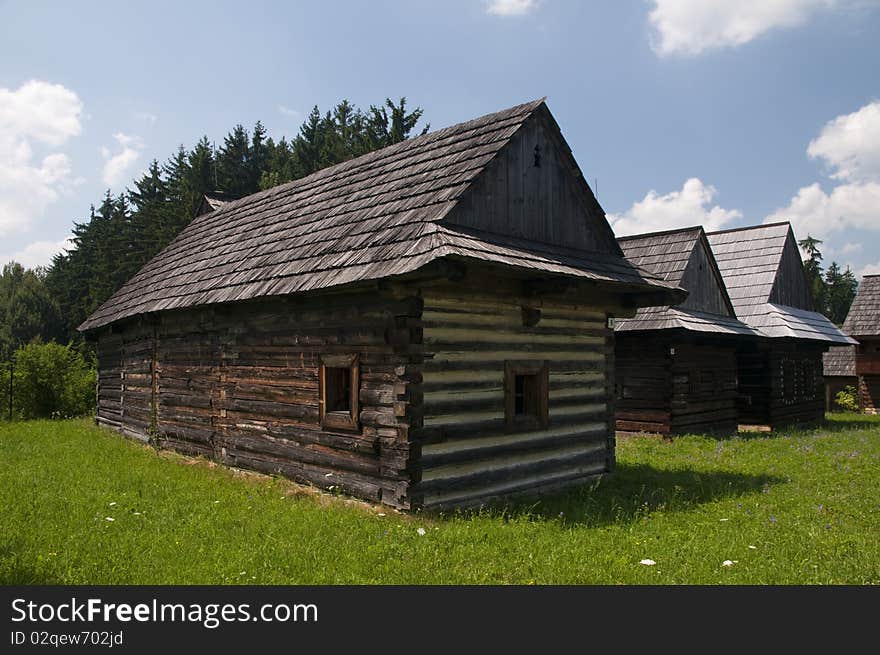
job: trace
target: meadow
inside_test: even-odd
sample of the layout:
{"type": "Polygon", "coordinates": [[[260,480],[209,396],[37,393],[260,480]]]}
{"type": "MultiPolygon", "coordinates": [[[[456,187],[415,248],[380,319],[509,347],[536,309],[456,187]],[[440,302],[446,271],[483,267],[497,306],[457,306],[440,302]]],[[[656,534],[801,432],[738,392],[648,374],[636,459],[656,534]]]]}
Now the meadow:
{"type": "Polygon", "coordinates": [[[832,414],[820,429],[741,434],[727,439],[695,434],[666,442],[650,435],[619,439],[617,471],[597,484],[556,495],[466,512],[405,514],[282,480],[224,468],[206,461],[155,450],[95,426],[90,420],[36,421],[0,425],[0,584],[842,584],[880,584],[880,417],[832,414]]]}

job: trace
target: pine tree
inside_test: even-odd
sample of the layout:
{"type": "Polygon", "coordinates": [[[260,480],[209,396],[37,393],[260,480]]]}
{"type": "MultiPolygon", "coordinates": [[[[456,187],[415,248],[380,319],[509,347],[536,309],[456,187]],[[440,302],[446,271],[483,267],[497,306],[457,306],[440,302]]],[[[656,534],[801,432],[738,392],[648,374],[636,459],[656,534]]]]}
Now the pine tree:
{"type": "Polygon", "coordinates": [[[808,235],[806,238],[798,242],[801,249],[808,255],[808,259],[803,262],[804,271],[813,301],[815,311],[822,313],[826,313],[826,292],[822,269],[822,255],[818,248],[823,242],[808,235]]]}
{"type": "Polygon", "coordinates": [[[848,266],[845,272],[841,272],[837,262],[833,262],[826,271],[825,278],[827,309],[826,314],[831,321],[838,325],[842,325],[845,320],[856,294],[858,281],[848,266]]]}
{"type": "Polygon", "coordinates": [[[218,151],[216,164],[217,174],[216,190],[220,190],[232,198],[240,198],[251,193],[256,190],[256,184],[252,184],[251,180],[249,135],[240,123],[224,138],[224,143],[218,151]]]}

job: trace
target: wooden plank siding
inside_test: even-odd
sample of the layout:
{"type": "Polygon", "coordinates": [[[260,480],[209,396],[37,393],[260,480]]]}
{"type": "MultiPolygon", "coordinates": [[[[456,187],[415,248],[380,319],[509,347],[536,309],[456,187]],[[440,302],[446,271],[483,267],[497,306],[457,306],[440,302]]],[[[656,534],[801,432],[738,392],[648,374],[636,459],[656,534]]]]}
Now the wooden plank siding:
{"type": "Polygon", "coordinates": [[[489,295],[449,288],[423,290],[423,333],[425,358],[422,372],[423,426],[415,435],[422,446],[418,480],[411,494],[422,507],[461,506],[480,502],[486,498],[581,482],[613,468],[614,435],[610,428],[609,388],[613,383],[613,331],[606,328],[606,311],[597,307],[545,300],[538,303],[541,319],[531,327],[524,324],[524,309],[514,295],[489,295]],[[510,433],[505,427],[505,362],[512,360],[547,361],[549,365],[549,426],[510,433]]]}
{"type": "Polygon", "coordinates": [[[406,413],[410,366],[408,317],[418,315],[418,300],[368,299],[341,296],[306,302],[256,302],[163,314],[154,327],[132,321],[98,337],[99,375],[99,422],[146,440],[150,436],[151,404],[155,402],[154,443],[183,453],[204,456],[228,465],[281,475],[325,488],[333,487],[360,497],[405,507],[409,457],[408,430],[403,418],[406,413]],[[330,353],[358,353],[360,363],[359,432],[321,430],[318,414],[319,356],[330,353]],[[136,375],[136,386],[116,382],[136,375]],[[123,363],[125,378],[119,378],[123,363]]]}

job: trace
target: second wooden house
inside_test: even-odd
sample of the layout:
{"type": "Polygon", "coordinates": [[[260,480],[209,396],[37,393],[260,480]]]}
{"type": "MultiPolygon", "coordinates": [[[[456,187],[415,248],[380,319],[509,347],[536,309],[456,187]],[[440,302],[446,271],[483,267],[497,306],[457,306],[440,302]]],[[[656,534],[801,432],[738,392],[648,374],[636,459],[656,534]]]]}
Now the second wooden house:
{"type": "Polygon", "coordinates": [[[737,351],[739,343],[757,338],[757,332],[738,320],[704,231],[700,226],[684,229],[620,238],[618,242],[626,257],[636,265],[689,292],[687,299],[679,305],[641,308],[634,318],[616,321],[616,425],[618,432],[651,432],[667,435],[691,432],[735,432],[738,424],[737,403],[737,351]]]}
{"type": "Polygon", "coordinates": [[[855,373],[858,378],[859,400],[860,408],[867,413],[875,414],[880,413],[880,275],[863,276],[857,293],[843,326],[844,331],[859,341],[855,351],[855,373]]]}
{"type": "Polygon", "coordinates": [[[824,419],[825,401],[822,356],[831,346],[856,344],[823,315],[815,311],[796,239],[789,222],[776,223],[716,232],[707,235],[738,318],[761,335],[760,339],[741,344],[737,354],[740,423],[774,427],[790,424],[816,424],[824,419]]]}

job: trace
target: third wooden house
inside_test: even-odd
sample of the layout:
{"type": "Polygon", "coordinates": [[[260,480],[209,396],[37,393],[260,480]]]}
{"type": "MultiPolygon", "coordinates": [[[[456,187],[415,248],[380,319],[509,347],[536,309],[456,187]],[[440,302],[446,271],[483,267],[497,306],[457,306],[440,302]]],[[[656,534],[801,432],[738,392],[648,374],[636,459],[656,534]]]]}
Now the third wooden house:
{"type": "Polygon", "coordinates": [[[715,232],[707,235],[738,318],[759,333],[762,338],[741,344],[737,354],[740,423],[777,427],[786,424],[815,424],[824,419],[825,403],[822,357],[829,347],[856,343],[823,315],[815,311],[796,239],[789,222],[782,222],[715,232]]]}

